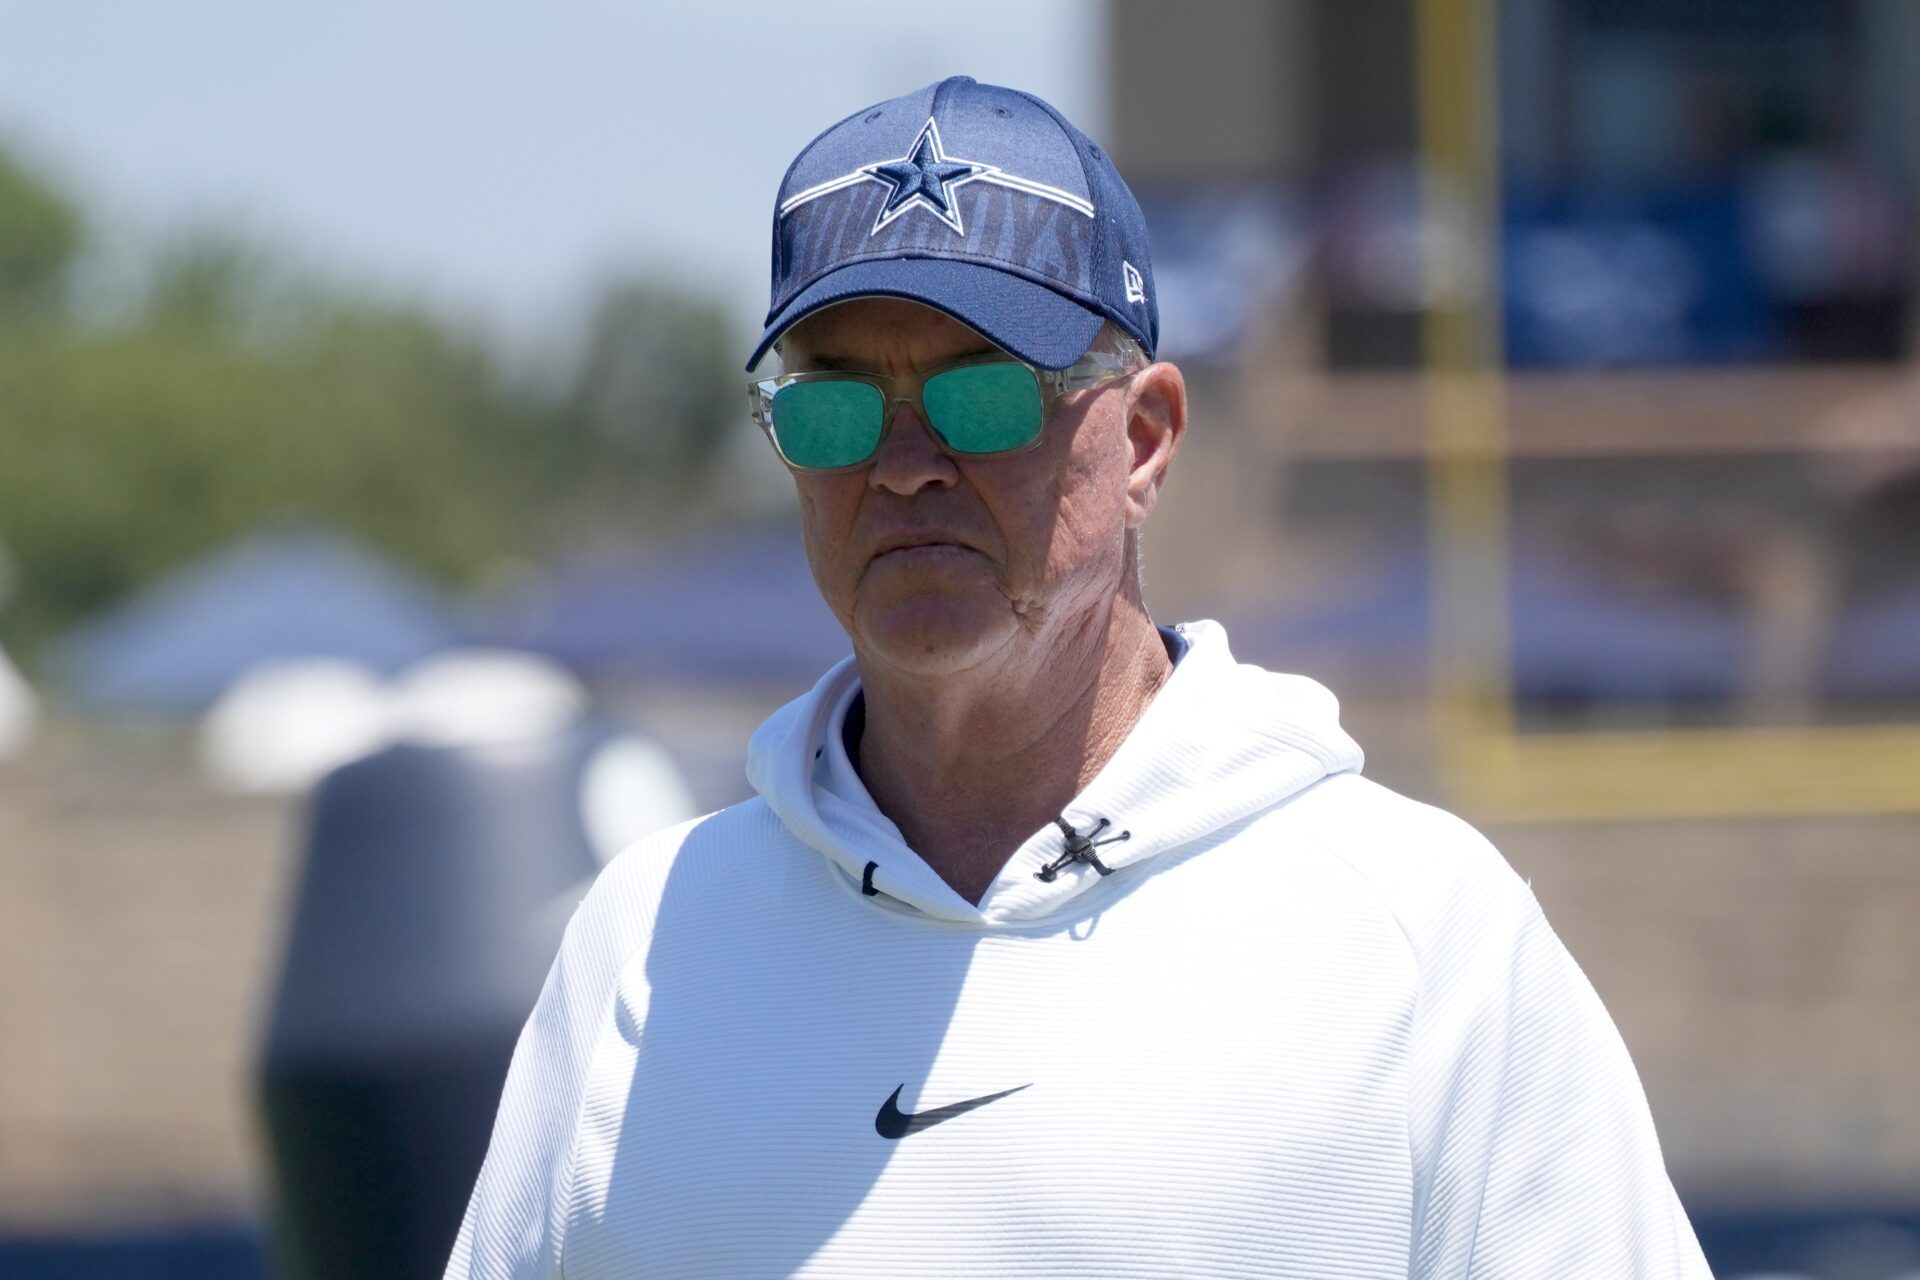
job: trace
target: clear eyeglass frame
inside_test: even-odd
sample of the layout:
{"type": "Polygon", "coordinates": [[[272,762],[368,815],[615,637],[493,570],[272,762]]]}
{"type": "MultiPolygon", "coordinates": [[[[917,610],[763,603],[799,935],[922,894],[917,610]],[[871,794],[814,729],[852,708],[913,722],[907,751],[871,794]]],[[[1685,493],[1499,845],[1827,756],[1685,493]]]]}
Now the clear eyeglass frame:
{"type": "Polygon", "coordinates": [[[747,388],[752,416],[785,466],[804,474],[833,474],[857,471],[870,466],[891,427],[894,406],[899,403],[911,405],[945,454],[962,459],[1002,458],[1029,451],[1041,442],[1055,402],[1063,395],[1137,373],[1149,365],[1143,350],[1131,338],[1122,338],[1120,353],[1089,352],[1065,369],[1055,370],[1035,366],[1003,351],[963,357],[912,375],[892,375],[860,371],[833,370],[794,372],[748,380],[747,388]],[[950,370],[984,364],[1016,364],[1026,368],[1036,381],[1041,397],[1041,427],[1029,441],[1009,449],[986,452],[963,451],[953,448],[930,419],[921,400],[921,386],[933,377],[950,370]],[[873,453],[855,463],[837,467],[812,467],[795,464],[781,447],[773,427],[773,399],[782,388],[802,381],[857,381],[874,386],[883,398],[883,426],[873,453]],[[899,392],[902,384],[911,384],[910,395],[899,392]]]}

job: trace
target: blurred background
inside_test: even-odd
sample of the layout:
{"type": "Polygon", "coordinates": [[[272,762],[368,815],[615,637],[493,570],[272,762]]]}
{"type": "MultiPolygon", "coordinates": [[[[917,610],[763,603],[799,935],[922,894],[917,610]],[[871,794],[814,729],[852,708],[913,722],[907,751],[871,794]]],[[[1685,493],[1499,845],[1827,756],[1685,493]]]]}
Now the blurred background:
{"type": "Polygon", "coordinates": [[[1382,782],[1476,820],[1527,879],[1613,1013],[1642,1073],[1674,1177],[1719,1276],[1920,1277],[1920,928],[1920,7],[1909,0],[1057,0],[975,0],[966,13],[896,4],[336,3],[324,6],[0,2],[0,1278],[429,1274],[325,1262],[314,1224],[373,1223],[388,1202],[445,1257],[511,1048],[571,905],[599,862],[644,831],[742,798],[749,731],[847,650],[806,575],[786,476],[747,417],[739,365],[764,310],[771,197],[791,155],[843,114],[954,72],[1038,92],[1111,149],[1148,213],[1165,341],[1194,388],[1194,428],[1147,548],[1148,596],[1158,619],[1221,618],[1240,657],[1328,683],[1382,782]]]}

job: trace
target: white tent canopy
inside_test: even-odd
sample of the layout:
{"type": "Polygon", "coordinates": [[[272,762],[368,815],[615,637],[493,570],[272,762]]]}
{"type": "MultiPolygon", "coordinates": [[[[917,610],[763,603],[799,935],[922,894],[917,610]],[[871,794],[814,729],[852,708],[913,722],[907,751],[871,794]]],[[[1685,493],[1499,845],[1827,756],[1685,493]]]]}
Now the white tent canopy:
{"type": "Polygon", "coordinates": [[[22,753],[32,734],[38,718],[37,699],[32,688],[4,652],[0,649],[0,760],[22,753]]]}

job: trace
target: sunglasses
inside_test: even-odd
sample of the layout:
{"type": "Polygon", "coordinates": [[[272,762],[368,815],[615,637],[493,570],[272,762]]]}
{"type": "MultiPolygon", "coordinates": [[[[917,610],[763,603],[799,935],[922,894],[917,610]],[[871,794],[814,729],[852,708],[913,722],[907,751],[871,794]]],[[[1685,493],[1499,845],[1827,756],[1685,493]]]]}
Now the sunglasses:
{"type": "Polygon", "coordinates": [[[997,457],[1020,452],[1037,444],[1052,405],[1061,395],[1135,372],[1143,366],[1144,354],[1132,349],[1125,354],[1090,353],[1065,370],[1041,369],[1002,352],[967,357],[938,366],[917,377],[838,371],[788,373],[748,383],[753,416],[787,467],[804,472],[848,471],[868,463],[879,449],[894,403],[913,405],[947,452],[962,457],[997,457]],[[917,390],[903,394],[900,384],[918,380],[917,390]]]}

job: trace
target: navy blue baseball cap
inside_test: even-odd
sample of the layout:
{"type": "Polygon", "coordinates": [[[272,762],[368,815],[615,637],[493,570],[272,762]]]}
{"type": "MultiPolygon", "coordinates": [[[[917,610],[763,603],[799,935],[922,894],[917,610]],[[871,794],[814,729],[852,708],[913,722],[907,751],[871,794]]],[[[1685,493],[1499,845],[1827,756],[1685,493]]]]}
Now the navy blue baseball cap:
{"type": "Polygon", "coordinates": [[[1030,364],[1059,370],[1078,361],[1108,319],[1138,341],[1150,357],[1157,347],[1158,321],[1145,222],[1137,202],[1103,151],[1047,103],[1022,92],[953,77],[851,115],[815,138],[793,162],[782,181],[774,213],[771,305],[749,371],[789,326],[817,310],[855,297],[884,296],[912,299],[945,312],[1030,364]]]}

